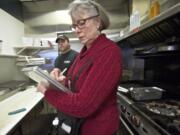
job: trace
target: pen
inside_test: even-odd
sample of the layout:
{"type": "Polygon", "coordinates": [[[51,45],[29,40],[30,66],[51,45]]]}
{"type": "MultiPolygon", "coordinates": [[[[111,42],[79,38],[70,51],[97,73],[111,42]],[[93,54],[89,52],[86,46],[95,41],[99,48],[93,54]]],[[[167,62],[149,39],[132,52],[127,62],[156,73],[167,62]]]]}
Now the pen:
{"type": "Polygon", "coordinates": [[[62,75],[66,72],[67,68],[66,68],[59,74],[62,75]]]}
{"type": "Polygon", "coordinates": [[[21,112],[26,111],[26,108],[22,108],[20,109],[19,109],[9,112],[8,115],[11,115],[16,114],[21,112]]]}

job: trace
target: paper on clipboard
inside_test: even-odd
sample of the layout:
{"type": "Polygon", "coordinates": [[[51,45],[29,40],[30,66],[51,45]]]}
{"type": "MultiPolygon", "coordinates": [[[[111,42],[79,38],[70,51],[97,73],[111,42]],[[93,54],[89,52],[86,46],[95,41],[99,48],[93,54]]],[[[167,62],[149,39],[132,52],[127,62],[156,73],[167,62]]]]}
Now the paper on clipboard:
{"type": "Polygon", "coordinates": [[[54,87],[58,89],[56,90],[60,90],[67,93],[71,92],[71,91],[59,82],[51,77],[50,76],[48,72],[46,72],[37,66],[32,66],[34,67],[26,67],[21,70],[26,74],[24,75],[26,75],[30,78],[38,83],[41,82],[47,82],[51,85],[49,86],[53,86],[54,87]]]}

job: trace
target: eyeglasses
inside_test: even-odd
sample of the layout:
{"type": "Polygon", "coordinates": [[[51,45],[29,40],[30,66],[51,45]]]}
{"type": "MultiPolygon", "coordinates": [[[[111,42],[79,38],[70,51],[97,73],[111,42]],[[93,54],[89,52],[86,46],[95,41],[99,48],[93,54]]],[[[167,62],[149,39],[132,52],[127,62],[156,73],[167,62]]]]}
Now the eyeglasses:
{"type": "Polygon", "coordinates": [[[83,19],[77,21],[77,24],[72,24],[71,26],[71,30],[74,31],[75,31],[77,26],[78,29],[83,29],[85,27],[86,21],[94,18],[99,16],[100,15],[97,15],[93,16],[83,19]]]}

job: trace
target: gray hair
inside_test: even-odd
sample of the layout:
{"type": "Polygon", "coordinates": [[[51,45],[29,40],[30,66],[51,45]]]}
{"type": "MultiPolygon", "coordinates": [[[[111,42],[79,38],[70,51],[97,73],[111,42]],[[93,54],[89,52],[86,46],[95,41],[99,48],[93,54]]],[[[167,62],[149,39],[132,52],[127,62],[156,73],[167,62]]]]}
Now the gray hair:
{"type": "Polygon", "coordinates": [[[99,15],[99,17],[101,21],[101,25],[99,29],[101,31],[108,28],[110,23],[108,15],[106,11],[101,5],[96,2],[92,0],[74,0],[69,6],[69,15],[70,13],[71,17],[75,17],[79,16],[83,14],[88,14],[90,16],[94,16],[99,15]]]}

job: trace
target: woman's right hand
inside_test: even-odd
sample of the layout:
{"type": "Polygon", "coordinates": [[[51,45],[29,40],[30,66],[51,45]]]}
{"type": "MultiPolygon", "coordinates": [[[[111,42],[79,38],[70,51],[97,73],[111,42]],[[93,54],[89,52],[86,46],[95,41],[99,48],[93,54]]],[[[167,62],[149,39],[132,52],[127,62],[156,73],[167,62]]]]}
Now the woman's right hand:
{"type": "Polygon", "coordinates": [[[65,84],[65,82],[66,76],[62,75],[61,76],[61,72],[58,68],[54,68],[51,72],[50,75],[52,78],[58,81],[63,84],[65,84]]]}
{"type": "Polygon", "coordinates": [[[54,68],[50,73],[50,75],[53,79],[58,80],[59,75],[60,77],[60,71],[61,73],[60,69],[56,68],[54,68]]]}

